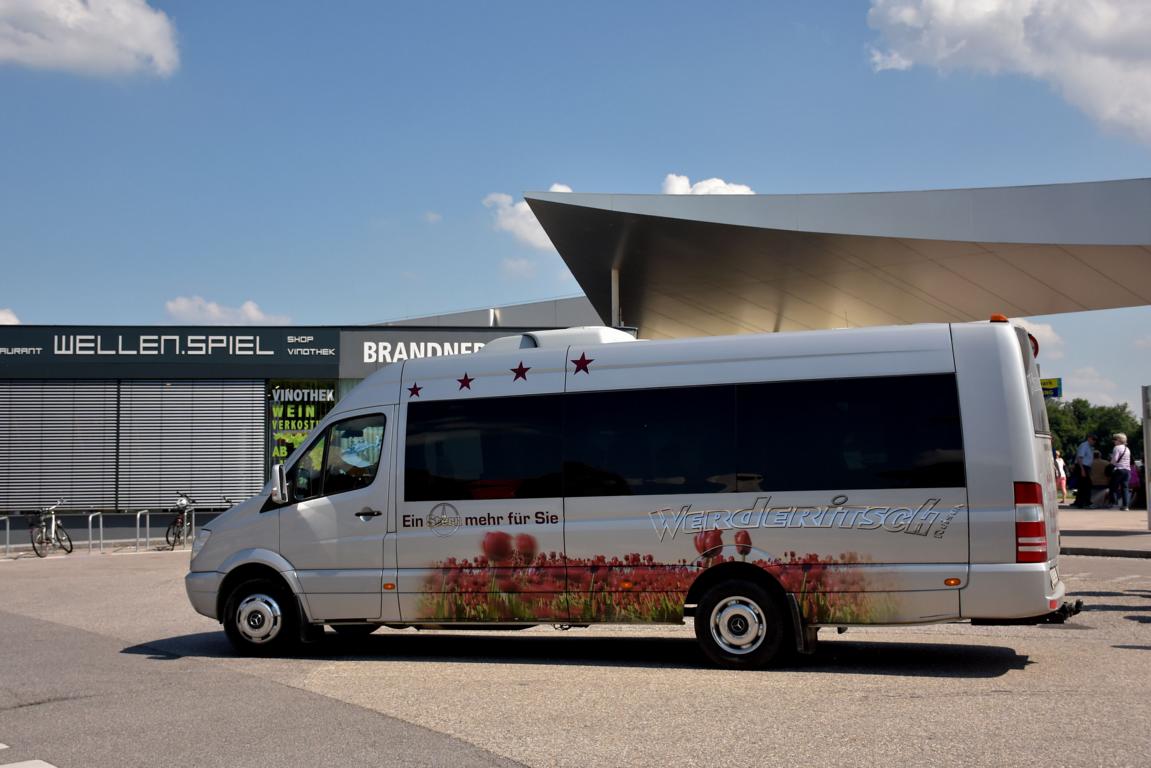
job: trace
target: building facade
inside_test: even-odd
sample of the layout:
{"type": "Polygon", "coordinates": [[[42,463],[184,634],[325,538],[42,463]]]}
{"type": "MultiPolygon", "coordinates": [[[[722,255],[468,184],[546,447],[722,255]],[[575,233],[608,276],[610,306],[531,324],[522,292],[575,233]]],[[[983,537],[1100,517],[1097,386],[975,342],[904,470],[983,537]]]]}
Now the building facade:
{"type": "Polygon", "coordinates": [[[28,511],[65,498],[64,510],[130,510],[171,506],[177,492],[189,493],[202,509],[219,509],[259,492],[271,464],[285,459],[345,393],[381,366],[413,358],[476,352],[492,339],[526,330],[555,327],[558,319],[569,325],[599,323],[583,298],[550,302],[405,321],[404,325],[235,327],[157,326],[0,326],[0,513],[28,511]],[[524,326],[507,327],[503,314],[524,326]]]}

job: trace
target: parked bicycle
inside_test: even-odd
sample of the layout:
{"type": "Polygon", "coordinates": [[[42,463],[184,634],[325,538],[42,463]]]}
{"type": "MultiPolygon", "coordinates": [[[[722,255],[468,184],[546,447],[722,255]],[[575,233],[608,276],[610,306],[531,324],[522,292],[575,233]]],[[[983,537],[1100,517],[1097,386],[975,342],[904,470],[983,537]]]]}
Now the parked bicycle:
{"type": "Polygon", "coordinates": [[[62,523],[57,520],[56,509],[65,501],[61,499],[54,504],[40,509],[30,522],[30,534],[33,550],[38,557],[45,558],[50,551],[58,548],[69,554],[73,551],[73,543],[62,523]]]}
{"type": "Polygon", "coordinates": [[[191,516],[196,502],[185,493],[178,491],[176,504],[177,510],[176,518],[169,524],[164,538],[172,550],[180,546],[191,537],[191,516]]]}

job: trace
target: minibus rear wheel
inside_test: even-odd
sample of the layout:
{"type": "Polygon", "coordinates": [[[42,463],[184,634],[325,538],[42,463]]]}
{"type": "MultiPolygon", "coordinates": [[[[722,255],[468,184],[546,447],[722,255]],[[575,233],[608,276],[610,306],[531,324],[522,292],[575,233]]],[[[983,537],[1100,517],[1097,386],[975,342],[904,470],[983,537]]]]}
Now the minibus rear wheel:
{"type": "Polygon", "coordinates": [[[786,655],[786,644],[790,627],[782,605],[763,587],[753,581],[734,579],[718,583],[704,594],[695,611],[694,620],[696,637],[708,658],[718,666],[733,669],[753,669],[771,666],[783,660],[786,655]]]}
{"type": "Polygon", "coordinates": [[[294,597],[284,584],[273,579],[259,578],[242,582],[232,591],[226,603],[223,618],[225,633],[234,648],[243,655],[254,656],[263,656],[281,652],[290,646],[298,635],[298,612],[294,597]]]}

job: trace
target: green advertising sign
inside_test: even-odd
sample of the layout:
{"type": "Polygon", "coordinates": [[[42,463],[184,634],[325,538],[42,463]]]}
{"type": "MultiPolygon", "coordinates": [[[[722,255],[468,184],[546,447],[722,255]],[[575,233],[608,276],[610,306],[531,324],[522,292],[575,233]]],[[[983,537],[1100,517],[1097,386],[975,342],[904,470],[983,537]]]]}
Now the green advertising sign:
{"type": "Polygon", "coordinates": [[[267,397],[271,463],[282,463],[333,408],[337,400],[337,380],[273,380],[269,382],[267,397]]]}

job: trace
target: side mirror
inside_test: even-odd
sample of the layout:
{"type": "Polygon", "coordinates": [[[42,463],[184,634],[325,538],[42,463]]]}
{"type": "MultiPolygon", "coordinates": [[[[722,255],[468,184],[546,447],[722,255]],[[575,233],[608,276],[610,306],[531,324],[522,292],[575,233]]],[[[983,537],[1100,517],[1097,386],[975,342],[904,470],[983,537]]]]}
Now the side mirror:
{"type": "Polygon", "coordinates": [[[279,463],[274,465],[272,469],[273,483],[271,498],[274,504],[283,504],[287,503],[289,499],[284,465],[279,463]]]}

